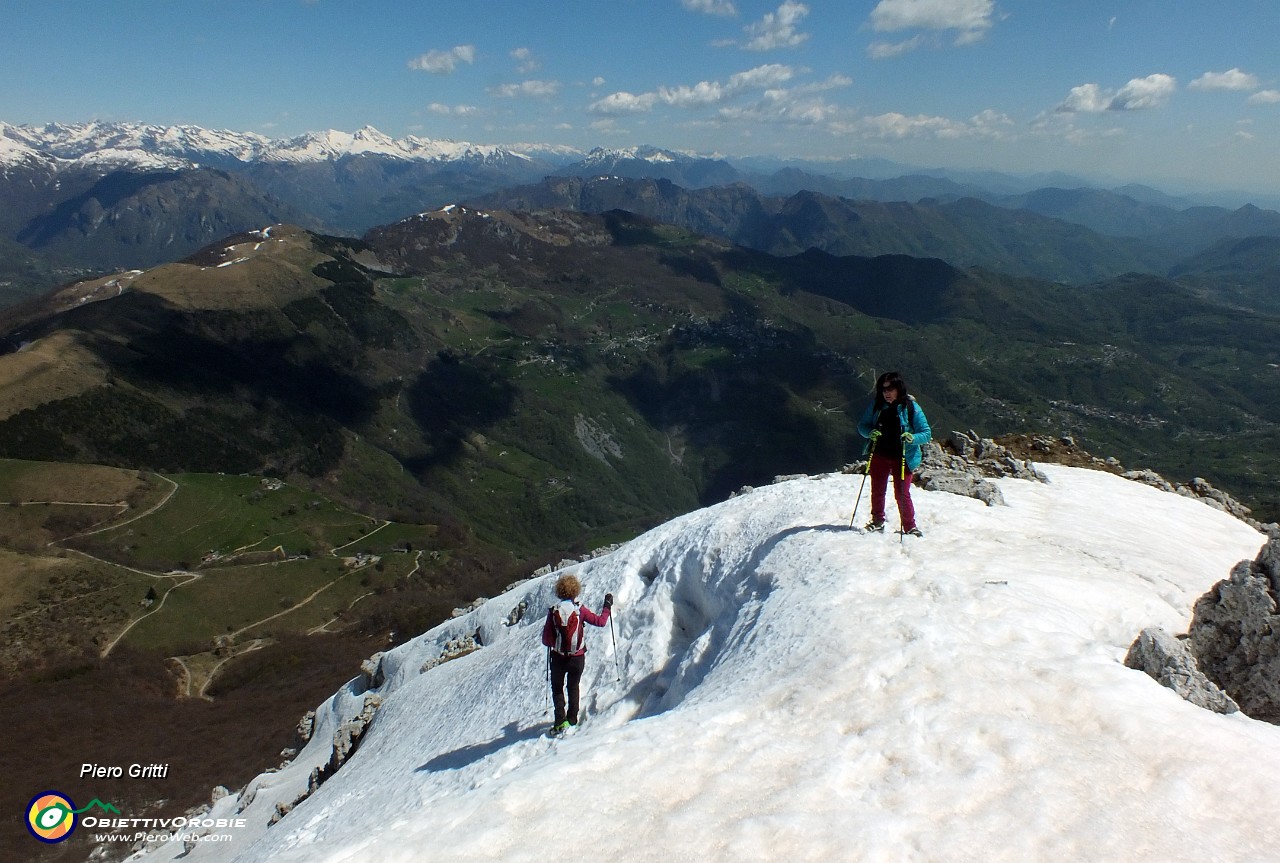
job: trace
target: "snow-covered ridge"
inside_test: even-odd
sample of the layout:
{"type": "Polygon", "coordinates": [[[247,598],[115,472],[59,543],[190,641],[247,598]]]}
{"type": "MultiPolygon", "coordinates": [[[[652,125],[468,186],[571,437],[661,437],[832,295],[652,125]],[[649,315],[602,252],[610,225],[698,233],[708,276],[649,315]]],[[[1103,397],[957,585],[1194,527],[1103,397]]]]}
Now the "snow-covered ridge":
{"type": "Polygon", "coordinates": [[[600,859],[953,861],[1270,859],[1280,837],[1273,811],[1280,805],[1280,729],[1242,716],[1217,714],[1193,706],[1122,662],[1129,645],[1145,625],[1185,631],[1192,604],[1239,560],[1256,555],[1263,534],[1205,504],[1098,471],[1044,465],[1049,483],[996,479],[1007,505],[995,506],[941,492],[915,491],[923,540],[857,534],[847,527],[860,476],[794,478],[673,520],[605,555],[575,566],[593,609],[607,591],[617,598],[614,626],[589,632],[583,725],[564,740],[547,740],[545,657],[537,639],[556,575],[531,579],[377,658],[315,712],[311,741],[289,764],[214,802],[206,818],[244,818],[226,842],[156,843],[144,860],[312,862],[316,861],[541,860],[566,841],[585,841],[600,859]],[[345,765],[307,793],[352,719],[373,715],[345,765]]]}
{"type": "Polygon", "coordinates": [[[3,134],[6,129],[11,128],[0,124],[0,168],[25,165],[35,167],[45,163],[46,159],[37,151],[18,140],[3,134]]]}
{"type": "Polygon", "coordinates": [[[485,219],[493,218],[490,214],[484,211],[470,208],[451,203],[432,211],[425,211],[401,220],[401,222],[428,221],[435,219],[464,217],[473,215],[485,219]]]}
{"type": "Polygon", "coordinates": [[[621,161],[645,161],[656,164],[696,161],[701,158],[713,158],[691,153],[659,148],[648,145],[641,145],[623,148],[593,148],[582,160],[584,165],[611,165],[621,161]]]}
{"type": "Polygon", "coordinates": [[[402,139],[393,139],[371,126],[366,126],[354,133],[331,130],[305,134],[294,138],[269,142],[257,157],[260,161],[281,161],[298,162],[335,160],[350,155],[378,155],[407,160],[438,161],[490,161],[510,159],[530,160],[528,156],[500,146],[430,139],[408,136],[402,139]]]}
{"type": "Polygon", "coordinates": [[[38,159],[56,167],[68,164],[135,165],[146,168],[178,168],[206,164],[334,161],[348,156],[369,155],[433,162],[464,161],[480,162],[529,161],[551,155],[562,159],[575,151],[532,144],[518,148],[406,136],[396,140],[369,125],[353,133],[335,130],[313,132],[286,139],[274,139],[251,133],[207,129],[190,125],[168,126],[94,121],[89,123],[30,126],[0,123],[0,166],[38,159]]]}

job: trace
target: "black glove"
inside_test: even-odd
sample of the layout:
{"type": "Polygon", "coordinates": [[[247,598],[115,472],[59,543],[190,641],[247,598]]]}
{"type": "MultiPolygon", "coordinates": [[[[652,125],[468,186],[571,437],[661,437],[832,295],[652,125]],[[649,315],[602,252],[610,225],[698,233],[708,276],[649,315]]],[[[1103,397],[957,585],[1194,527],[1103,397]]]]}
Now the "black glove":
{"type": "Polygon", "coordinates": [[[613,596],[611,593],[607,593],[604,599],[604,608],[608,609],[612,607],[613,603],[613,596]]]}

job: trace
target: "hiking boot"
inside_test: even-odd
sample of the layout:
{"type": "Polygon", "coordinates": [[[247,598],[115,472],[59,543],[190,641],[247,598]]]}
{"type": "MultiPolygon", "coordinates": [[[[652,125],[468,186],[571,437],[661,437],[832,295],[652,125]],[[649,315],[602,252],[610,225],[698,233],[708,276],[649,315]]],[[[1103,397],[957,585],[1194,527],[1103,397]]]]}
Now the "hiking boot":
{"type": "Polygon", "coordinates": [[[906,535],[910,535],[916,537],[922,537],[923,535],[918,527],[913,527],[901,532],[906,535]]]}
{"type": "Polygon", "coordinates": [[[885,527],[885,522],[872,520],[864,526],[864,531],[869,532],[883,532],[885,527]]]}
{"type": "Polygon", "coordinates": [[[571,727],[571,723],[566,720],[554,725],[553,725],[549,732],[550,736],[557,736],[563,734],[571,727]]]}

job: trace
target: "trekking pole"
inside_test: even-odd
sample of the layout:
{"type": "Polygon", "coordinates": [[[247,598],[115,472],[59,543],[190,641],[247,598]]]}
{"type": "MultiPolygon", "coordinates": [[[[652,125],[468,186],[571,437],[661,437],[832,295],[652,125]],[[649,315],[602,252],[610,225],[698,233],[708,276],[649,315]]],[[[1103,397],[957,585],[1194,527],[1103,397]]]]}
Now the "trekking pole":
{"type": "Polygon", "coordinates": [[[854,526],[854,522],[856,519],[856,512],[859,505],[861,496],[865,487],[866,480],[869,473],[871,461],[869,455],[863,472],[863,476],[850,520],[849,527],[851,530],[854,526]]]}
{"type": "MultiPolygon", "coordinates": [[[[905,482],[907,474],[905,465],[906,463],[905,446],[904,448],[901,465],[901,481],[905,482]]],[[[905,543],[905,525],[902,520],[902,514],[899,510],[900,522],[900,544],[905,543]]],[[[907,491],[909,495],[909,488],[907,491]]]]}
{"type": "Polygon", "coordinates": [[[613,645],[613,650],[614,654],[616,678],[617,682],[621,682],[620,670],[616,637],[616,633],[614,627],[612,609],[610,609],[610,628],[613,645]]]}
{"type": "Polygon", "coordinates": [[[546,677],[545,696],[544,716],[550,712],[551,700],[551,665],[552,661],[550,648],[547,648],[547,655],[546,677]]]}

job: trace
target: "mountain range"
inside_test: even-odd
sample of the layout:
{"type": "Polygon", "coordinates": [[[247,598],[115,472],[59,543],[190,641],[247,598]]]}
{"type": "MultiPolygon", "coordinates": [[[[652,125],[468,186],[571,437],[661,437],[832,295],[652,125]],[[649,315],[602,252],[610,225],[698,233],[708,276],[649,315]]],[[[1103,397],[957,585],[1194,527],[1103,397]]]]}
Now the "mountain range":
{"type": "Polygon", "coordinates": [[[111,165],[141,169],[176,169],[198,167],[227,167],[255,162],[302,162],[329,161],[351,156],[373,155],[404,160],[503,162],[513,160],[574,161],[582,152],[569,148],[535,145],[514,148],[410,137],[395,140],[369,125],[353,133],[329,130],[276,140],[253,133],[211,130],[196,126],[162,126],[131,123],[90,122],[77,124],[49,124],[37,127],[0,123],[0,165],[7,166],[41,163],[59,167],[83,167],[91,165],[111,165]]]}
{"type": "Polygon", "coordinates": [[[1192,256],[1222,241],[1280,235],[1280,214],[1250,205],[1234,210],[1202,206],[1143,187],[1099,189],[1069,177],[1037,177],[1076,185],[1028,188],[1026,180],[989,174],[937,174],[874,160],[804,163],[702,156],[649,147],[579,149],[539,146],[503,147],[409,137],[395,140],[370,127],[351,133],[331,130],[284,139],[195,127],[93,122],[32,127],[0,124],[0,196],[8,205],[0,216],[0,236],[22,244],[41,263],[37,268],[9,266],[14,273],[1,288],[14,297],[51,287],[48,271],[83,273],[144,267],[179,258],[227,234],[281,221],[348,236],[456,201],[507,209],[522,203],[561,207],[620,207],[783,255],[814,247],[836,254],[912,254],[1072,284],[1102,280],[1130,271],[1168,274],[1192,256]],[[567,194],[558,176],[589,184],[591,194],[567,194]],[[619,179],[640,184],[634,190],[606,188],[619,179]],[[851,176],[861,168],[872,177],[851,176]]]}
{"type": "Polygon", "coordinates": [[[766,477],[846,461],[859,451],[847,406],[861,401],[875,370],[908,362],[921,378],[941,428],[977,426],[986,433],[1049,428],[1078,436],[1091,447],[1178,474],[1199,471],[1270,513],[1278,503],[1269,477],[1280,422],[1279,321],[1272,315],[1208,299],[1165,279],[1135,274],[1079,289],[906,255],[839,256],[813,249],[791,256],[772,255],[625,212],[501,211],[452,206],[373,229],[360,241],[277,227],[232,237],[181,263],[85,282],[10,312],[2,323],[8,339],[0,456],[85,461],[158,470],[247,471],[304,476],[341,500],[409,521],[456,518],[522,554],[593,535],[600,539],[766,477]],[[469,487],[479,476],[529,498],[510,511],[469,487]]]}

